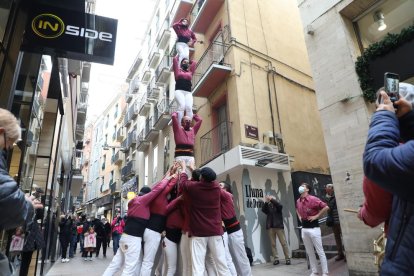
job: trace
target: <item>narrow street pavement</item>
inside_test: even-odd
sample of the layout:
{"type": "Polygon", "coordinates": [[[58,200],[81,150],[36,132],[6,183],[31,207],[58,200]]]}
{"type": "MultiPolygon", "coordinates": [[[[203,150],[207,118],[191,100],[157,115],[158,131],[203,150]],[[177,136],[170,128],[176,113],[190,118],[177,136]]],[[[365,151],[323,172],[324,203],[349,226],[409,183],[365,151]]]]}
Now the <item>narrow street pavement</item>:
{"type": "MultiPolygon", "coordinates": [[[[93,261],[85,261],[81,258],[81,254],[77,253],[76,257],[72,259],[67,263],[56,262],[51,268],[46,275],[49,276],[83,275],[94,276],[101,276],[113,257],[112,247],[107,253],[107,259],[100,256],[97,258],[93,257],[93,261]]],[[[302,275],[300,276],[310,275],[311,271],[307,269],[306,259],[292,259],[292,265],[288,266],[283,264],[283,261],[279,266],[275,266],[271,263],[253,265],[252,270],[254,276],[285,275],[302,275]]],[[[336,263],[334,259],[330,259],[328,263],[330,275],[339,276],[347,276],[349,273],[345,262],[341,261],[336,263]]],[[[121,273],[117,274],[121,276],[121,273]]]]}

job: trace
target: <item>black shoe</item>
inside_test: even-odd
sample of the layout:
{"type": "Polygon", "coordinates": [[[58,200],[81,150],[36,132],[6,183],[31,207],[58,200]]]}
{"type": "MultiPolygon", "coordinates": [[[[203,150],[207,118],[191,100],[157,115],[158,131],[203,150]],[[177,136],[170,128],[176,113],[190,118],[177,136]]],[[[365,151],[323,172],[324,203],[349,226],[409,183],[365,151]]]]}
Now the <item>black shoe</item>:
{"type": "Polygon", "coordinates": [[[273,263],[273,265],[278,265],[280,263],[279,260],[275,260],[273,263]]]}
{"type": "Polygon", "coordinates": [[[291,262],[289,258],[287,261],[286,259],[286,265],[291,265],[291,262]]]}

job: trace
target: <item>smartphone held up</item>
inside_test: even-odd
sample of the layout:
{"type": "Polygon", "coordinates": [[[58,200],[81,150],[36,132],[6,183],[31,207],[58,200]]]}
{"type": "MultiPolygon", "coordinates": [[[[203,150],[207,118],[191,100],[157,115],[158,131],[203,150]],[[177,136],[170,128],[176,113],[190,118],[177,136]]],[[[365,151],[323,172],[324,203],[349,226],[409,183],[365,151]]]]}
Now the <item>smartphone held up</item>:
{"type": "Polygon", "coordinates": [[[390,98],[390,99],[393,103],[399,99],[399,75],[395,73],[392,73],[388,72],[384,74],[384,87],[385,91],[390,98]]]}

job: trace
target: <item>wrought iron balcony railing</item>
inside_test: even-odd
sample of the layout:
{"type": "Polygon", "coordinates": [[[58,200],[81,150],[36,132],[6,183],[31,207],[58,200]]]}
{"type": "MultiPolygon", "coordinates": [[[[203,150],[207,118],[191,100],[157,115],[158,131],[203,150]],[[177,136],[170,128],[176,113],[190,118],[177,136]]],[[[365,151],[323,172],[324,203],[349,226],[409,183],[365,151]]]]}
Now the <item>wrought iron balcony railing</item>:
{"type": "Polygon", "coordinates": [[[224,63],[224,58],[228,49],[229,49],[230,31],[228,26],[225,26],[221,32],[217,35],[215,40],[211,43],[207,49],[203,54],[199,60],[192,80],[193,84],[193,88],[195,88],[197,84],[202,78],[206,73],[212,64],[216,64],[223,65],[230,67],[230,65],[224,63]]]}
{"type": "Polygon", "coordinates": [[[205,134],[200,138],[201,162],[201,164],[205,164],[230,149],[230,131],[228,122],[225,121],[220,123],[215,127],[205,134]]]}

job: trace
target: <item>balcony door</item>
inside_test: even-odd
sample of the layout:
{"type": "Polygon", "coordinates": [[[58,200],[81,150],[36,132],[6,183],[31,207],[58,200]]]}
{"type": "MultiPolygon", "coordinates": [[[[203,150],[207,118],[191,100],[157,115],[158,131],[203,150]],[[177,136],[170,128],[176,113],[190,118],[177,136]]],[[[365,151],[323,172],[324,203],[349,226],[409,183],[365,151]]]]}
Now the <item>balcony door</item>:
{"type": "Polygon", "coordinates": [[[227,111],[226,104],[221,105],[217,110],[217,119],[218,125],[217,123],[218,129],[217,133],[218,135],[217,139],[218,143],[219,151],[221,152],[225,151],[229,149],[229,137],[227,125],[227,111]]]}

